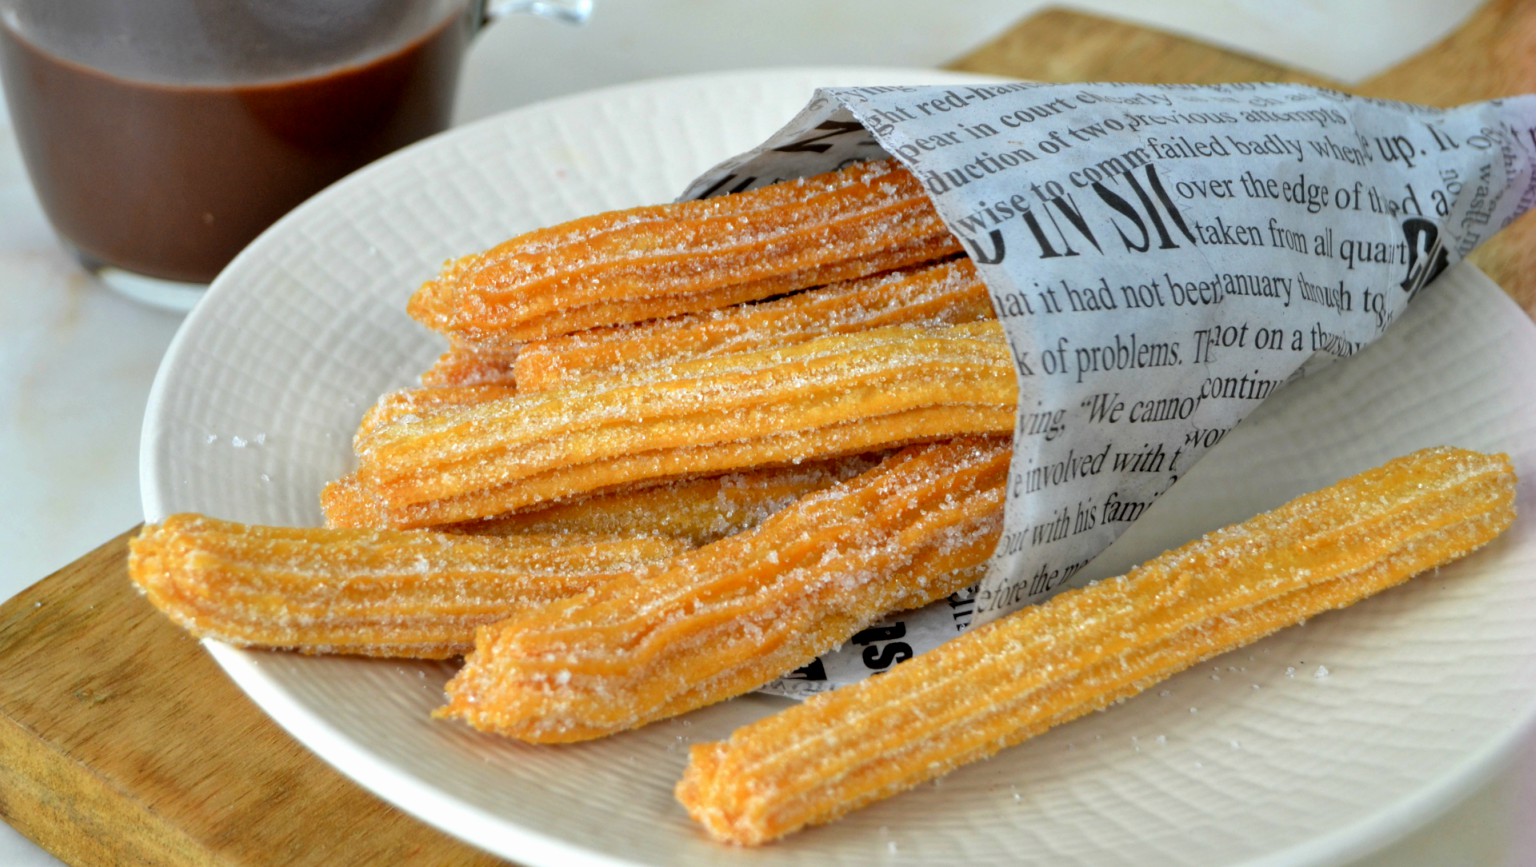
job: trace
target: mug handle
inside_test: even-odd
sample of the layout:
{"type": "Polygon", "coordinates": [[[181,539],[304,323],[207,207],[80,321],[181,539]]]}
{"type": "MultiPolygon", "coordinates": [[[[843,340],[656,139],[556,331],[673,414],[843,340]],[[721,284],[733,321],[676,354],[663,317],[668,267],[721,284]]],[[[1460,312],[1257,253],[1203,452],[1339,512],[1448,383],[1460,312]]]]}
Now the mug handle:
{"type": "Polygon", "coordinates": [[[584,24],[590,18],[594,4],[592,0],[479,0],[480,12],[479,18],[482,27],[494,21],[516,14],[529,14],[577,25],[584,24]]]}

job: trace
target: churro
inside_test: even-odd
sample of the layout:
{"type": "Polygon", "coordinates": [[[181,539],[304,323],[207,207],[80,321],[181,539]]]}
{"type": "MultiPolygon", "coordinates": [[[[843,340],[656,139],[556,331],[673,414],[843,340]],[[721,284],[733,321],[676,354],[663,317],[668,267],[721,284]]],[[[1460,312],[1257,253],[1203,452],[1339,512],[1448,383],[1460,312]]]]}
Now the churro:
{"type": "Polygon", "coordinates": [[[746,845],[762,843],[900,792],[1066,721],[1141,691],[1164,677],[1309,617],[1346,605],[1470,552],[1497,536],[1513,519],[1514,476],[1508,458],[1440,447],[1402,458],[1161,555],[1122,576],[1073,590],[965,634],[878,677],[813,699],[737,730],[728,741],[695,746],[676,794],[686,809],[716,839],[746,845]]]}
{"type": "Polygon", "coordinates": [[[881,455],[875,454],[808,462],[797,466],[762,468],[707,477],[688,477],[656,485],[596,495],[513,513],[502,517],[447,527],[449,531],[481,534],[540,533],[574,532],[621,535],[660,535],[678,539],[696,547],[751,528],[803,496],[859,474],[875,466],[881,455]]]}
{"type": "MultiPolygon", "coordinates": [[[[710,476],[687,476],[653,485],[594,494],[545,504],[491,518],[439,527],[445,532],[492,535],[523,533],[583,533],[628,536],[653,535],[671,537],[694,547],[749,528],[802,496],[872,468],[883,452],[806,462],[798,465],[759,468],[710,476]]],[[[320,501],[329,527],[382,528],[381,506],[360,483],[355,474],[348,474],[324,487],[320,501]]]]}
{"type": "Polygon", "coordinates": [[[384,528],[381,503],[369,493],[357,477],[356,472],[352,472],[330,482],[323,486],[319,500],[326,525],[330,527],[366,529],[373,528],[384,528]]]}
{"type": "Polygon", "coordinates": [[[525,391],[541,390],[564,380],[599,374],[613,375],[659,364],[799,342],[819,336],[897,325],[939,326],[984,320],[994,315],[987,290],[969,259],[958,259],[815,288],[781,298],[635,324],[587,330],[525,344],[515,356],[510,374],[525,391]]]}
{"type": "Polygon", "coordinates": [[[917,607],[973,584],[998,538],[1010,451],[1006,437],[966,438],[901,450],[865,474],[803,498],[751,530],[680,555],[646,577],[610,582],[587,593],[478,630],[475,650],[447,687],[449,702],[439,715],[459,718],[476,727],[532,742],[564,742],[600,737],[742,694],[804,664],[891,611],[917,607]]]}
{"type": "Polygon", "coordinates": [[[484,253],[455,260],[413,296],[407,310],[413,317],[464,345],[493,346],[549,337],[572,331],[716,308],[929,261],[961,252],[918,181],[892,159],[857,164],[835,172],[703,200],[635,208],[591,216],[516,237],[484,253]]]}
{"type": "Polygon", "coordinates": [[[469,406],[515,395],[519,390],[510,380],[502,382],[484,382],[464,385],[403,389],[384,394],[365,412],[354,438],[355,443],[365,440],[378,427],[405,422],[409,423],[440,409],[459,406],[469,406]]]}
{"type": "Polygon", "coordinates": [[[892,328],[829,336],[787,347],[740,353],[636,371],[623,378],[586,379],[561,387],[433,413],[411,424],[382,425],[358,443],[358,482],[379,504],[383,522],[393,527],[423,527],[478,520],[549,501],[678,477],[795,463],[962,435],[1011,433],[1017,399],[1012,359],[997,321],[930,329],[892,328]]]}
{"type": "Polygon", "coordinates": [[[653,567],[688,547],[683,542],[659,537],[619,537],[575,534],[472,537],[417,531],[367,531],[320,528],[280,528],[242,524],[182,513],[145,527],[130,544],[130,577],[154,605],[192,634],[244,646],[389,657],[448,658],[470,650],[475,627],[653,567]]]}
{"type": "Polygon", "coordinates": [[[521,349],[521,343],[502,347],[480,347],[452,345],[420,376],[420,384],[425,387],[446,387],[476,385],[495,383],[506,385],[514,384],[514,362],[521,349]]]}

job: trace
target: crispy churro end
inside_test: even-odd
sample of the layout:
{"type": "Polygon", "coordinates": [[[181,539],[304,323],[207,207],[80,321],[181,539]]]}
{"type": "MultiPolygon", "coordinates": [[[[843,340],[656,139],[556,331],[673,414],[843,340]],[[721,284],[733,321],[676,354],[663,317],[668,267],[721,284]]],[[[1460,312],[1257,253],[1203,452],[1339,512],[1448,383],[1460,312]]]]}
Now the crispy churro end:
{"type": "Polygon", "coordinates": [[[430,329],[439,330],[446,328],[451,319],[453,300],[455,294],[453,282],[463,267],[458,260],[450,260],[444,264],[439,275],[422,283],[407,301],[406,310],[408,316],[430,329]]]}
{"type": "Polygon", "coordinates": [[[651,567],[686,549],[685,543],[662,537],[552,533],[500,537],[348,528],[285,528],[242,524],[196,515],[177,515],[146,531],[131,544],[130,575],[152,604],[194,636],[238,645],[314,653],[442,660],[469,651],[474,628],[651,567]]]}
{"type": "Polygon", "coordinates": [[[722,762],[727,753],[724,743],[706,743],[693,746],[689,752],[689,762],[674,791],[677,800],[709,836],[718,842],[741,846],[761,845],[773,839],[762,833],[762,824],[738,821],[734,813],[725,809],[723,805],[740,803],[734,799],[730,800],[713,797],[709,792],[721,784],[722,762]]]}
{"type": "Polygon", "coordinates": [[[163,572],[160,561],[162,550],[160,525],[154,524],[145,524],[129,542],[128,563],[129,576],[136,589],[142,594],[148,593],[151,586],[163,572]]]}

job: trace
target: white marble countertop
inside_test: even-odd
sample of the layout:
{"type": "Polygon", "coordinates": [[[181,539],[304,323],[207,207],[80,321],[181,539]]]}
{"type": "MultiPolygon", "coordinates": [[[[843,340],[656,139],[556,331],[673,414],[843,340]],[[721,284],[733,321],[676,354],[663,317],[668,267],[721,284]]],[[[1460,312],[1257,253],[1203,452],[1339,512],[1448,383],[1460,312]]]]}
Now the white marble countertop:
{"type": "MultiPolygon", "coordinates": [[[[79,268],[56,243],[28,184],[7,115],[0,118],[0,403],[0,602],[140,521],[138,470],[139,428],[147,393],[162,355],[182,315],[139,305],[111,292],[79,268]]],[[[746,3],[730,2],[709,8],[683,0],[630,4],[599,2],[593,22],[581,30],[535,20],[499,22],[480,37],[467,63],[456,119],[463,122],[561,93],[641,78],[716,69],[807,64],[936,66],[982,42],[1044,3],[971,0],[972,17],[958,21],[950,4],[862,0],[833,4],[796,0],[778,3],[771,22],[746,3]]],[[[1147,1],[1113,4],[1117,14],[1222,42],[1349,82],[1368,76],[1434,40],[1476,4],[1416,2],[1423,16],[1398,4],[1386,18],[1387,0],[1337,5],[1300,1],[1281,14],[1270,4],[1240,0],[1147,1]],[[1374,28],[1317,27],[1326,8],[1337,24],[1341,5],[1373,22],[1374,28]],[[1384,20],[1403,32],[1383,34],[1384,20]]],[[[1405,839],[1361,865],[1515,865],[1532,863],[1534,758],[1530,747],[1511,767],[1448,814],[1421,829],[1406,829],[1405,839]]],[[[57,864],[55,860],[0,822],[0,865],[57,864]]],[[[1110,9],[1108,0],[1073,5],[1110,9]]]]}

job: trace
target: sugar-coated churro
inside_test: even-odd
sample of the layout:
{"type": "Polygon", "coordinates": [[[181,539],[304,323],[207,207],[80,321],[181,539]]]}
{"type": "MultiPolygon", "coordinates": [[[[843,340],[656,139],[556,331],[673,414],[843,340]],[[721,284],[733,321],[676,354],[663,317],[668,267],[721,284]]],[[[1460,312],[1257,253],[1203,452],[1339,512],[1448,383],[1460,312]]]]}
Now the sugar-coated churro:
{"type": "Polygon", "coordinates": [[[1508,458],[1440,447],[1402,458],[1161,555],[1122,576],[1070,591],[965,634],[876,678],[826,694],[742,728],[724,742],[695,746],[676,794],[689,813],[716,839],[744,845],[764,843],[811,824],[824,823],[1132,694],[1178,671],[1314,615],[1346,605],[1470,552],[1497,536],[1513,519],[1514,475],[1508,458]]]}
{"type": "Polygon", "coordinates": [[[882,455],[871,454],[803,463],[797,466],[763,468],[707,477],[689,477],[641,488],[594,495],[467,524],[448,526],[446,531],[482,534],[578,532],[621,535],[664,535],[697,546],[749,529],[807,494],[852,477],[873,467],[882,455]]]}
{"type": "MultiPolygon", "coordinates": [[[[874,466],[884,454],[877,452],[802,463],[798,465],[759,468],[710,476],[688,476],[661,483],[577,497],[481,520],[439,527],[444,532],[490,535],[522,533],[585,533],[624,536],[665,536],[696,546],[750,528],[803,495],[851,477],[874,466]]],[[[321,500],[328,527],[382,528],[381,505],[364,490],[353,473],[325,485],[321,500]]]]}
{"type": "Polygon", "coordinates": [[[522,389],[534,392],[565,380],[590,375],[613,375],[657,364],[787,344],[825,335],[896,325],[947,325],[992,318],[993,310],[987,290],[970,261],[962,258],[807,290],[781,298],[628,325],[587,330],[524,344],[512,363],[512,374],[522,389]]]}
{"type": "Polygon", "coordinates": [[[356,442],[364,440],[376,429],[382,426],[404,422],[410,422],[437,410],[449,407],[474,405],[517,394],[519,389],[510,381],[449,386],[402,389],[384,394],[365,412],[354,438],[356,442]]]}
{"type": "Polygon", "coordinates": [[[520,343],[507,346],[480,347],[452,345],[420,376],[420,384],[425,387],[446,387],[476,385],[495,383],[506,385],[514,384],[514,362],[521,349],[520,343]]]}
{"type": "Polygon", "coordinates": [[[354,471],[324,485],[319,498],[322,512],[327,526],[340,528],[377,529],[385,526],[382,514],[382,504],[362,485],[354,471]]]}
{"type": "Polygon", "coordinates": [[[423,527],[478,520],[548,501],[677,477],[795,463],[962,435],[1012,432],[1016,394],[1012,359],[997,321],[930,329],[890,328],[820,338],[793,346],[733,354],[636,371],[625,377],[591,379],[466,407],[444,408],[410,424],[381,425],[358,443],[358,483],[378,504],[385,524],[396,527],[423,527]]]}
{"type": "Polygon", "coordinates": [[[656,566],[688,546],[670,538],[548,534],[485,538],[416,531],[367,531],[319,528],[283,528],[248,525],[184,513],[145,527],[130,544],[130,577],[154,605],[194,635],[246,646],[390,657],[447,658],[469,651],[475,627],[656,566]]]}
{"type": "Polygon", "coordinates": [[[742,694],[806,663],[890,611],[916,607],[970,585],[997,542],[1010,452],[1006,437],[960,439],[902,450],[865,474],[805,497],[751,530],[680,555],[644,578],[610,582],[587,593],[479,630],[475,650],[447,688],[449,703],[439,714],[463,719],[475,727],[534,742],[564,742],[600,737],[742,694]]]}
{"type": "Polygon", "coordinates": [[[486,252],[456,260],[414,295],[407,310],[418,320],[466,345],[504,345],[583,329],[716,308],[959,254],[960,247],[932,206],[920,183],[892,159],[857,164],[839,171],[703,200],[644,207],[595,215],[519,236],[486,252]]]}
{"type": "MultiPolygon", "coordinates": [[[[474,345],[500,346],[512,341],[530,341],[586,329],[636,322],[719,308],[775,296],[818,285],[847,280],[944,258],[958,251],[952,236],[933,234],[874,250],[862,256],[748,282],[736,282],[702,291],[638,298],[615,298],[578,306],[559,307],[528,318],[506,333],[488,338],[455,334],[456,338],[474,345]]],[[[829,246],[836,247],[838,239],[824,238],[829,246]]]]}

